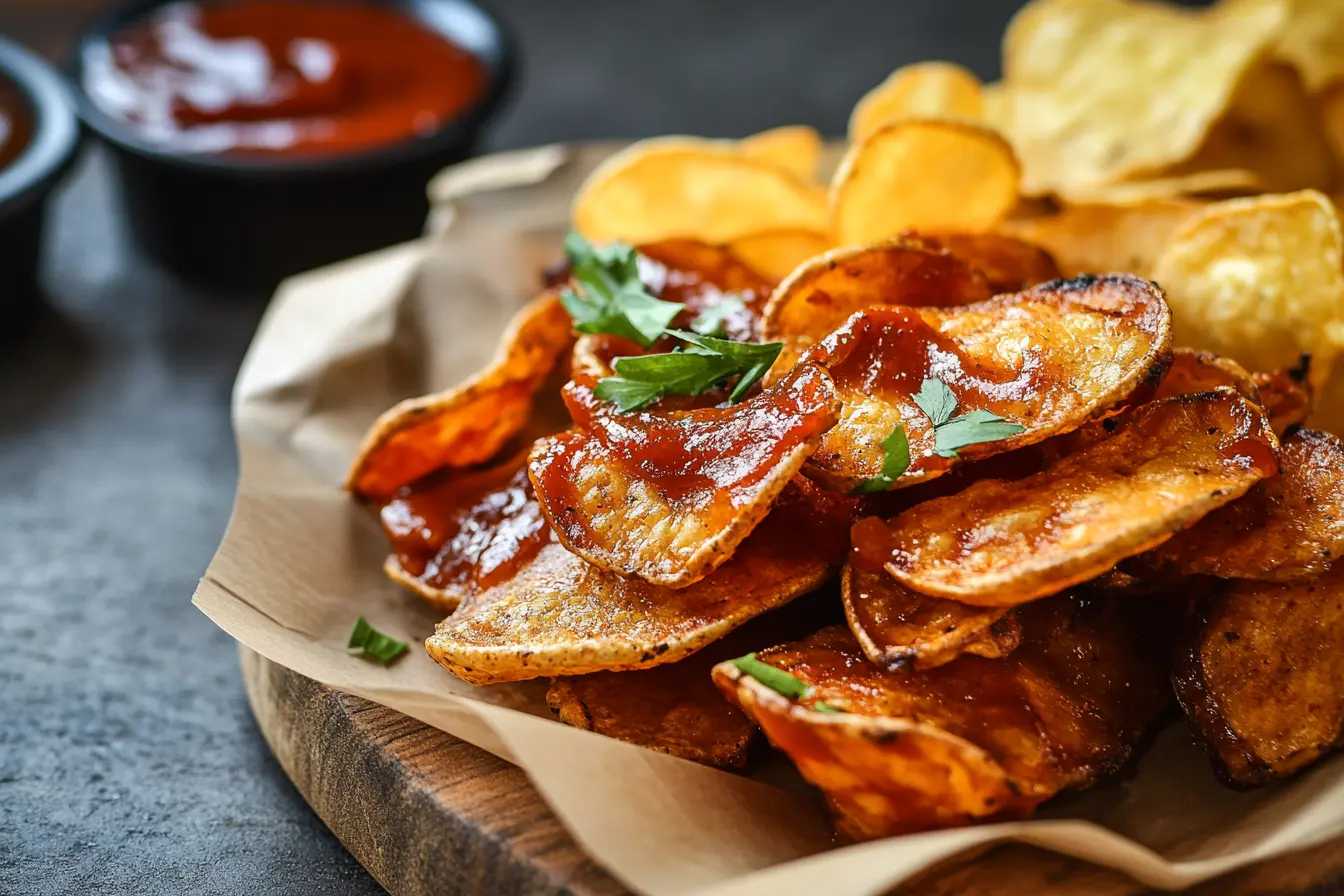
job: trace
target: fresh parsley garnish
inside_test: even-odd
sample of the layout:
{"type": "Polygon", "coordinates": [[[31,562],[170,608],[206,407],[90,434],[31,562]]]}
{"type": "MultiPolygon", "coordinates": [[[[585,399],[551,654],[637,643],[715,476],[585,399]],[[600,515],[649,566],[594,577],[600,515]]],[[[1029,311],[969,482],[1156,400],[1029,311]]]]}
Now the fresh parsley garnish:
{"type": "Polygon", "coordinates": [[[725,297],[715,304],[706,308],[691,322],[690,327],[693,331],[701,335],[723,337],[725,333],[727,318],[734,314],[744,312],[746,308],[745,302],[737,296],[730,295],[725,297]]]}
{"type": "Polygon", "coordinates": [[[903,425],[898,423],[889,436],[880,442],[885,454],[881,473],[877,476],[866,480],[854,489],[854,494],[861,495],[884,491],[896,482],[909,466],[910,458],[908,438],[903,425]]]}
{"type": "Polygon", "coordinates": [[[729,403],[737,403],[769,369],[782,349],[782,343],[758,344],[742,343],[680,330],[666,330],[667,334],[685,343],[684,347],[670,353],[616,358],[613,363],[614,376],[600,379],[593,393],[599,398],[615,404],[622,413],[642,408],[670,395],[700,395],[734,377],[738,379],[728,398],[729,403]]]}
{"type": "Polygon", "coordinates": [[[357,619],[346,649],[358,652],[364,656],[375,659],[386,665],[408,650],[408,645],[404,642],[397,640],[377,631],[362,616],[357,619]]]}
{"type": "Polygon", "coordinates": [[[932,421],[935,431],[935,454],[947,458],[956,458],[958,449],[971,445],[1000,440],[1025,431],[1022,425],[1005,421],[997,415],[987,410],[975,410],[958,417],[951,417],[957,407],[957,399],[947,384],[937,378],[928,378],[922,383],[920,391],[913,397],[916,403],[932,421]]]}
{"type": "Polygon", "coordinates": [[[936,429],[949,421],[957,405],[956,397],[945,383],[939,379],[929,378],[922,383],[920,391],[913,396],[913,400],[930,419],[936,429]]]}
{"type": "Polygon", "coordinates": [[[577,232],[571,231],[565,241],[565,250],[570,266],[572,279],[581,289],[566,287],[560,291],[560,300],[575,322],[575,329],[582,333],[615,335],[649,348],[661,337],[665,329],[684,308],[683,304],[663,301],[648,293],[639,277],[637,251],[627,243],[614,242],[596,247],[577,232]]]}
{"type": "MultiPolygon", "coordinates": [[[[763,685],[793,701],[805,699],[814,691],[813,687],[806,685],[792,674],[756,660],[756,653],[751,653],[731,661],[743,674],[749,675],[763,685]]],[[[840,713],[844,711],[819,701],[811,705],[814,711],[826,713],[840,713]]]]}

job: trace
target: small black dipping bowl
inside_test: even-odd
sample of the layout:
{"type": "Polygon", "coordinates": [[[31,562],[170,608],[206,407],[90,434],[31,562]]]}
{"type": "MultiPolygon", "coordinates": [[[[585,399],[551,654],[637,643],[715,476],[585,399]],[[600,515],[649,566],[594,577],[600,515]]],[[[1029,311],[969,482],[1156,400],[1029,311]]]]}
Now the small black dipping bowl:
{"type": "MultiPolygon", "coordinates": [[[[515,71],[514,41],[496,15],[468,0],[377,0],[400,9],[431,32],[440,33],[475,57],[485,70],[486,83],[473,104],[434,131],[391,145],[339,155],[308,158],[186,153],[140,138],[132,126],[102,111],[81,87],[77,96],[85,124],[112,147],[123,203],[134,237],[154,260],[185,279],[231,287],[265,289],[292,274],[420,236],[428,213],[427,183],[441,168],[468,157],[482,127],[501,108],[515,71]]],[[[101,20],[82,37],[72,75],[82,86],[86,58],[111,36],[173,0],[139,0],[101,20]]]]}
{"type": "Polygon", "coordinates": [[[47,201],[53,189],[75,159],[82,139],[73,97],[61,75],[36,54],[0,36],[0,78],[13,83],[26,101],[32,120],[32,135],[26,146],[10,164],[0,169],[0,330],[16,331],[16,322],[29,318],[37,305],[36,279],[47,201]]]}

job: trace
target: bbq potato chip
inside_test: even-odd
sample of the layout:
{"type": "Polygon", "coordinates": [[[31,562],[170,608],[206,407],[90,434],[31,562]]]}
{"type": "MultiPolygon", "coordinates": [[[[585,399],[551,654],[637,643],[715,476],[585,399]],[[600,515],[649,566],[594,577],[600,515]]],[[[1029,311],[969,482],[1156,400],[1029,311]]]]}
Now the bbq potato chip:
{"type": "Polygon", "coordinates": [[[1061,273],[1055,261],[1048,251],[1035,244],[1000,233],[937,232],[928,234],[929,238],[984,275],[992,292],[996,294],[1019,291],[1060,277],[1061,273]]]}
{"type": "Polygon", "coordinates": [[[839,245],[861,245],[892,237],[908,230],[978,231],[991,229],[1003,220],[1019,200],[1019,168],[1011,146],[997,133],[975,123],[927,119],[911,119],[889,124],[851,147],[832,181],[830,197],[831,232],[839,245]]]}
{"type": "Polygon", "coordinates": [[[1221,387],[1230,388],[1250,401],[1263,407],[1261,395],[1253,376],[1233,360],[1210,352],[1199,351],[1185,347],[1177,347],[1172,354],[1172,363],[1153,397],[1159,399],[1211,391],[1221,387]]]}
{"type": "Polygon", "coordinates": [[[737,546],[767,514],[775,498],[799,470],[822,433],[834,423],[838,408],[831,379],[816,366],[801,366],[780,383],[738,406],[669,413],[643,412],[613,415],[579,383],[567,387],[566,397],[579,429],[539,441],[532,451],[528,469],[544,514],[566,548],[599,567],[670,588],[684,587],[700,580],[730,557],[737,546]]]}
{"type": "Polygon", "coordinates": [[[486,462],[527,425],[535,395],[572,341],[570,317],[553,294],[546,293],[529,303],[513,319],[502,337],[500,348],[491,364],[472,378],[445,391],[402,402],[383,414],[369,431],[347,475],[345,487],[360,498],[381,499],[391,496],[398,488],[442,467],[467,467],[486,462]]]}
{"type": "Polygon", "coordinates": [[[734,145],[687,138],[664,138],[642,141],[608,158],[587,178],[575,198],[571,214],[573,227],[594,242],[618,240],[639,244],[674,237],[693,237],[712,243],[724,243],[744,235],[771,229],[827,230],[828,214],[824,191],[799,179],[779,166],[743,155],[734,145]]]}
{"type": "Polygon", "coordinates": [[[732,253],[757,272],[776,282],[783,280],[797,267],[812,257],[825,253],[830,247],[829,237],[826,233],[795,229],[766,231],[746,235],[733,240],[726,246],[732,253]]]}
{"type": "Polygon", "coordinates": [[[1131,206],[1095,205],[1069,205],[1053,215],[1008,220],[999,228],[1004,232],[1042,247],[1050,252],[1066,275],[1120,271],[1151,278],[1159,258],[1165,251],[1173,235],[1202,205],[1194,201],[1173,199],[1147,202],[1131,206]]]}
{"type": "Polygon", "coordinates": [[[878,667],[894,670],[909,666],[917,670],[933,668],[949,662],[964,654],[993,658],[1005,656],[1019,645],[1021,634],[1020,625],[1010,609],[977,607],[950,600],[925,596],[905,587],[880,568],[874,569],[851,562],[842,571],[842,598],[848,623],[865,656],[878,667]]]}
{"type": "Polygon", "coordinates": [[[1305,423],[1312,412],[1314,391],[1308,378],[1310,371],[1310,357],[1304,357],[1303,363],[1295,368],[1253,373],[1252,378],[1261,394],[1261,404],[1270,416],[1271,424],[1275,431],[1281,435],[1293,426],[1305,423]]]}
{"type": "Polygon", "coordinates": [[[1294,365],[1304,353],[1313,355],[1314,369],[1323,377],[1344,342],[1344,233],[1337,210],[1327,197],[1312,190],[1297,193],[1230,200],[1210,205],[1184,223],[1157,262],[1154,275],[1168,293],[1176,342],[1227,354],[1246,366],[1263,370],[1294,365]]]}
{"type": "Polygon", "coordinates": [[[806,473],[834,490],[847,492],[881,474],[886,453],[883,443],[899,424],[909,444],[910,462],[897,482],[901,487],[943,474],[959,461],[1010,451],[1078,428],[1129,397],[1140,385],[1159,376],[1168,363],[1169,319],[1161,294],[1151,283],[1131,277],[1112,276],[1046,283],[1030,290],[959,308],[872,308],[859,314],[804,355],[804,361],[820,364],[830,372],[843,405],[839,422],[823,435],[806,468],[806,473]],[[965,444],[950,454],[942,448],[947,431],[935,424],[917,398],[930,380],[945,385],[956,399],[955,416],[989,413],[1019,429],[978,444],[965,444]]]}
{"type": "Polygon", "coordinates": [[[823,790],[841,832],[859,840],[989,820],[1019,818],[1060,791],[1089,785],[1122,765],[1171,702],[1164,659],[1170,648],[1164,616],[1175,601],[1144,601],[1131,598],[1077,600],[1063,595],[1022,610],[1022,646],[1001,660],[968,655],[928,671],[886,671],[866,662],[857,642],[845,627],[828,627],[805,640],[757,653],[757,660],[789,673],[811,688],[801,704],[791,701],[727,662],[714,669],[715,682],[761,726],[772,744],[790,756],[806,779],[823,790]],[[816,711],[818,702],[839,712],[816,711]]]}
{"type": "Polygon", "coordinates": [[[696,584],[673,590],[601,570],[557,544],[548,544],[509,581],[476,595],[439,626],[425,644],[431,656],[460,679],[479,684],[645,668],[678,661],[752,619],[820,586],[840,563],[846,550],[844,524],[826,515],[800,490],[788,489],[768,517],[722,566],[696,584]]]}
{"type": "Polygon", "coordinates": [[[1223,578],[1286,581],[1314,578],[1326,571],[1344,552],[1344,444],[1335,436],[1309,429],[1297,429],[1283,439],[1279,457],[1279,474],[1255,485],[1244,497],[1215,511],[1153,551],[1134,558],[1132,568],[1142,575],[1211,575],[1223,578]]]}
{"type": "Polygon", "coordinates": [[[816,178],[821,161],[823,142],[819,133],[812,127],[796,125],[776,128],[758,133],[743,139],[737,145],[738,152],[749,159],[767,163],[782,169],[802,181],[809,182],[816,178]]]}
{"type": "MultiPolygon", "coordinates": [[[[731,299],[742,307],[723,317],[724,336],[735,341],[755,341],[759,333],[761,313],[776,281],[764,275],[728,248],[690,239],[669,239],[638,246],[638,264],[640,279],[650,293],[662,300],[684,304],[686,308],[670,325],[675,328],[688,329],[700,314],[731,299]]],[[[643,350],[630,343],[625,343],[627,350],[621,354],[640,354],[643,350]]]]}
{"type": "Polygon", "coordinates": [[[1338,648],[1344,641],[1344,566],[1320,578],[1292,584],[1231,582],[1201,609],[1199,624],[1189,644],[1179,653],[1172,679],[1180,702],[1224,782],[1236,788],[1252,787],[1295,774],[1344,744],[1344,655],[1338,648]]]}
{"type": "Polygon", "coordinates": [[[1230,390],[1175,397],[1146,405],[1122,417],[1110,437],[1062,459],[1040,473],[1015,481],[981,480],[956,495],[927,502],[886,523],[874,518],[859,521],[851,532],[856,547],[870,563],[882,562],[897,580],[919,592],[981,606],[1013,606],[1031,601],[1101,575],[1126,558],[1152,548],[1219,507],[1239,497],[1260,480],[1275,473],[1277,441],[1258,407],[1230,390]]]}
{"type": "Polygon", "coordinates": [[[1121,0],[1037,0],[1016,14],[1004,37],[1003,62],[1005,88],[996,120],[1005,129],[1023,163],[1023,191],[1030,195],[1116,182],[1132,175],[1157,172],[1192,157],[1233,101],[1239,81],[1272,43],[1286,16],[1283,0],[1246,0],[1203,10],[1121,0]]]}
{"type": "Polygon", "coordinates": [[[851,142],[861,142],[888,124],[910,118],[981,120],[983,113],[980,80],[972,73],[954,62],[930,61],[903,66],[862,97],[852,110],[848,125],[848,136],[851,142]]]}

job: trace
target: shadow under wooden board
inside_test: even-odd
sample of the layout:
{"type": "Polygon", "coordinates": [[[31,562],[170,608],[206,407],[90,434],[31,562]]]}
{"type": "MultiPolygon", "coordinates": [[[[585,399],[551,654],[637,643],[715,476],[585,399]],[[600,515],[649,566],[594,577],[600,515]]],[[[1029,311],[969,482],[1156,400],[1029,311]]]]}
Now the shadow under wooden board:
{"type": "MultiPolygon", "coordinates": [[[[580,850],[519,769],[483,751],[385,707],[332,690],[239,647],[245,689],[259,727],[285,771],[321,819],[372,875],[395,896],[446,894],[480,896],[505,894],[603,896],[628,892],[580,850]]],[[[1034,848],[1013,845],[941,866],[899,889],[900,896],[1130,896],[1150,892],[1115,872],[1034,848]]],[[[1344,841],[1337,841],[1207,883],[1187,892],[1203,896],[1317,896],[1344,894],[1344,841]]]]}

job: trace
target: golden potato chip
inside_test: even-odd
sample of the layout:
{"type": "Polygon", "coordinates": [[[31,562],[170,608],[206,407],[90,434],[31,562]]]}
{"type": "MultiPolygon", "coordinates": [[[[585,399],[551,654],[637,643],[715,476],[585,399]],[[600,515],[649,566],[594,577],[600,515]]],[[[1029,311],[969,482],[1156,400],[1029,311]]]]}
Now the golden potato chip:
{"type": "Polygon", "coordinates": [[[668,589],[599,569],[556,544],[548,544],[510,580],[471,598],[453,616],[438,625],[426,645],[431,656],[460,679],[479,684],[645,668],[676,662],[752,619],[820,586],[838,565],[846,549],[845,526],[824,513],[801,491],[790,487],[780,498],[770,515],[715,573],[686,588],[668,589]]]}
{"type": "Polygon", "coordinates": [[[799,470],[824,430],[834,423],[838,407],[830,378],[816,366],[799,366],[786,379],[740,405],[674,413],[640,412],[617,414],[592,395],[589,383],[570,383],[565,397],[579,429],[537,442],[530,457],[529,470],[543,513],[566,548],[599,567],[670,588],[684,587],[700,580],[730,557],[737,546],[767,514],[775,498],[799,470]]]}
{"type": "Polygon", "coordinates": [[[737,145],[738,152],[749,159],[768,163],[784,170],[805,183],[816,179],[821,161],[823,142],[819,133],[812,127],[796,125],[780,127],[761,132],[743,139],[737,145]]]}
{"type": "Polygon", "coordinates": [[[1344,234],[1338,213],[1328,198],[1314,190],[1296,193],[1230,200],[1210,205],[1184,223],[1157,262],[1154,274],[1167,292],[1176,342],[1228,355],[1250,368],[1268,369],[1293,366],[1303,354],[1311,354],[1322,375],[1344,342],[1344,234]]]}
{"type": "Polygon", "coordinates": [[[1233,360],[1210,352],[1204,352],[1184,347],[1173,349],[1172,363],[1153,397],[1159,399],[1210,391],[1223,387],[1230,388],[1250,401],[1263,407],[1260,391],[1252,375],[1233,360]]]}
{"type": "Polygon", "coordinates": [[[1061,459],[1042,472],[1017,481],[981,480],[956,495],[927,502],[887,522],[874,518],[860,520],[851,531],[855,546],[870,564],[882,563],[897,580],[918,592],[981,606],[1015,606],[1100,576],[1126,558],[1155,547],[1210,512],[1238,498],[1258,481],[1275,473],[1277,441],[1258,407],[1228,389],[1153,402],[1121,417],[1111,437],[1061,459]]]}
{"type": "Polygon", "coordinates": [[[1307,88],[1314,93],[1323,89],[1344,77],[1344,4],[1337,0],[1293,0],[1290,6],[1292,12],[1278,40],[1277,55],[1289,61],[1297,68],[1307,88]]]}
{"type": "MultiPolygon", "coordinates": [[[[1325,135],[1335,159],[1337,167],[1344,166],[1344,85],[1337,85],[1330,88],[1317,99],[1318,112],[1325,135]]],[[[1338,190],[1334,193],[1336,205],[1340,206],[1340,198],[1338,190]]]]}
{"type": "Polygon", "coordinates": [[[827,628],[802,641],[759,652],[755,658],[796,678],[809,689],[799,703],[775,692],[729,661],[714,668],[715,683],[762,726],[771,743],[792,758],[804,778],[823,790],[841,832],[859,840],[984,821],[1022,817],[1060,791],[1088,786],[1122,765],[1172,702],[1166,671],[1172,626],[1165,619],[1177,601],[1125,597],[1081,600],[1060,595],[1021,610],[1022,644],[1000,660],[967,655],[932,670],[889,672],[867,662],[851,633],[841,625],[827,628]],[[819,703],[839,712],[817,711],[819,703]]]}
{"type": "Polygon", "coordinates": [[[1054,194],[1071,205],[1089,204],[1123,206],[1142,205],[1156,201],[1195,194],[1246,192],[1259,190],[1262,186],[1261,177],[1254,171],[1235,168],[1201,169],[1185,173],[1126,180],[1108,184],[1095,184],[1073,187],[1058,187],[1054,194]]]}
{"type": "Polygon", "coordinates": [[[844,567],[841,580],[842,597],[849,626],[868,659],[882,668],[894,670],[908,666],[920,670],[938,667],[966,653],[994,659],[1005,656],[1018,646],[1021,634],[1020,626],[1011,609],[976,607],[955,601],[921,595],[896,582],[880,567],[875,570],[851,562],[844,567]]]}
{"type": "Polygon", "coordinates": [[[1000,233],[939,232],[925,235],[932,241],[944,247],[956,257],[966,262],[985,276],[991,290],[996,294],[1019,291],[1061,277],[1061,272],[1050,253],[1038,245],[1000,233]]]}
{"type": "Polygon", "coordinates": [[[1019,168],[1011,146],[997,133],[975,123],[925,119],[910,119],[887,125],[850,148],[833,179],[830,195],[831,232],[839,245],[861,245],[893,237],[909,229],[936,231],[978,231],[992,229],[1006,217],[1018,200],[1019,168]]]}
{"type": "Polygon", "coordinates": [[[1172,236],[1203,205],[1190,200],[1162,200],[1131,206],[1082,205],[1066,207],[1054,215],[1008,220],[1000,226],[1001,231],[1040,246],[1050,252],[1066,275],[1093,273],[1124,272],[1151,278],[1158,259],[1165,250],[1172,236]]]}
{"type": "Polygon", "coordinates": [[[1239,83],[1231,106],[1212,128],[1196,155],[1165,172],[1171,176],[1195,176],[1211,170],[1243,170],[1253,173],[1263,191],[1284,192],[1309,188],[1328,190],[1334,181],[1334,157],[1313,99],[1306,93],[1296,72],[1287,66],[1265,63],[1250,69],[1239,83]]]}
{"type": "Polygon", "coordinates": [[[829,223],[825,190],[806,183],[776,165],[746,157],[733,146],[684,137],[641,141],[610,157],[588,176],[575,198],[571,212],[573,227],[594,242],[617,240],[638,244],[676,237],[696,238],[711,243],[725,243],[744,235],[772,229],[826,230],[829,223]]]}
{"type": "Polygon", "coordinates": [[[1344,640],[1344,566],[1316,579],[1290,584],[1232,582],[1202,607],[1194,637],[1178,654],[1173,679],[1178,699],[1202,740],[1222,781],[1236,788],[1253,787],[1295,774],[1344,744],[1344,656],[1338,648],[1344,640]]]}
{"type": "Polygon", "coordinates": [[[1260,482],[1238,500],[1216,510],[1154,550],[1134,558],[1126,568],[1145,576],[1215,575],[1222,578],[1287,581],[1318,577],[1344,553],[1344,445],[1338,437],[1309,429],[1297,429],[1283,439],[1279,459],[1279,474],[1260,482]]]}
{"type": "Polygon", "coordinates": [[[745,235],[730,242],[726,248],[754,270],[766,277],[777,282],[783,280],[797,267],[812,257],[823,254],[830,246],[829,237],[826,233],[794,229],[767,231],[745,235]]]}
{"type": "Polygon", "coordinates": [[[468,380],[447,390],[402,402],[383,414],[371,427],[347,475],[344,487],[356,495],[368,499],[385,499],[402,486],[443,467],[469,467],[489,460],[527,425],[535,395],[572,341],[570,317],[554,294],[546,293],[526,305],[513,319],[501,338],[500,348],[490,365],[468,380]]]}
{"type": "Polygon", "coordinates": [[[848,137],[851,142],[861,142],[888,124],[911,118],[962,119],[976,121],[982,119],[981,83],[973,73],[953,62],[928,61],[902,66],[862,97],[854,107],[848,123],[848,137]]]}
{"type": "Polygon", "coordinates": [[[837,491],[848,492],[881,474],[887,453],[882,443],[901,425],[909,446],[909,463],[895,484],[900,488],[943,474],[960,462],[1008,452],[1081,427],[1127,398],[1145,382],[1158,380],[1169,363],[1169,318],[1160,292],[1148,281],[1122,276],[1053,281],[1024,292],[958,308],[875,307],[859,313],[802,357],[829,370],[842,403],[839,422],[824,434],[805,467],[806,475],[837,491]],[[1019,431],[945,451],[946,420],[933,421],[918,399],[930,381],[951,391],[957,416],[990,413],[1019,431]]]}
{"type": "Polygon", "coordinates": [[[1305,423],[1311,414],[1314,398],[1314,391],[1309,380],[1310,370],[1310,356],[1304,356],[1302,363],[1294,368],[1255,373],[1251,375],[1261,395],[1261,404],[1269,415],[1274,431],[1281,435],[1293,426],[1305,423]]]}
{"type": "Polygon", "coordinates": [[[1159,171],[1193,156],[1232,101],[1241,77],[1271,45],[1287,14],[1282,0],[1246,0],[1203,10],[1121,0],[1035,0],[1015,15],[1004,37],[1003,62],[1005,89],[995,116],[1016,148],[1023,165],[1022,190],[1029,195],[1115,182],[1132,175],[1159,171]]]}

